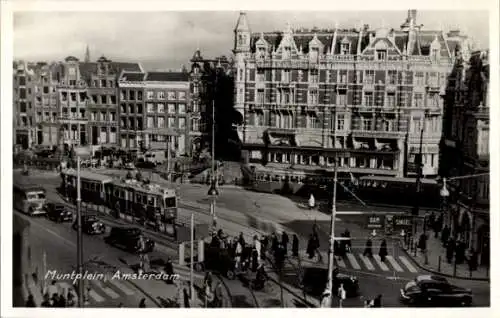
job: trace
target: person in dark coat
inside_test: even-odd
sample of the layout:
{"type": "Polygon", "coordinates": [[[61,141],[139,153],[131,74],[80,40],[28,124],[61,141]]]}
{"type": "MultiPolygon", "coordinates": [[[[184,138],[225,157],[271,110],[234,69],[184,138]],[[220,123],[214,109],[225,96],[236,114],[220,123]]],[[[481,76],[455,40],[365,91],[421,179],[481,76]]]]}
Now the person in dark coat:
{"type": "Polygon", "coordinates": [[[419,238],[418,244],[418,248],[420,248],[421,252],[424,252],[426,249],[427,245],[427,241],[428,237],[427,237],[426,233],[422,233],[419,238]]]}
{"type": "Polygon", "coordinates": [[[278,247],[279,243],[276,233],[273,233],[271,237],[271,251],[274,255],[275,254],[278,247]]]}
{"type": "Polygon", "coordinates": [[[450,229],[446,224],[442,230],[441,235],[441,240],[443,244],[443,247],[447,247],[445,246],[447,245],[450,233],[450,229]]]}
{"type": "Polygon", "coordinates": [[[34,300],[34,297],[31,293],[30,295],[29,293],[28,298],[26,302],[25,307],[36,307],[36,304],[34,300]]]}
{"type": "Polygon", "coordinates": [[[281,271],[283,269],[285,256],[284,254],[284,250],[282,245],[279,245],[275,254],[275,264],[277,268],[277,269],[281,271]]]}
{"type": "Polygon", "coordinates": [[[245,246],[246,248],[244,237],[242,232],[240,232],[238,240],[244,250],[245,246]]]}
{"type": "Polygon", "coordinates": [[[376,308],[381,308],[382,306],[382,295],[380,294],[374,299],[373,303],[373,307],[376,308]]]}
{"type": "Polygon", "coordinates": [[[314,243],[313,234],[310,234],[310,236],[308,240],[307,249],[306,251],[308,255],[308,258],[311,259],[314,257],[314,243]]]}
{"type": "Polygon", "coordinates": [[[266,260],[266,256],[267,248],[269,243],[269,239],[267,235],[265,236],[263,236],[261,240],[261,245],[260,257],[262,261],[266,260]]]}
{"type": "Polygon", "coordinates": [[[441,230],[443,226],[443,213],[440,213],[436,220],[433,230],[434,230],[434,237],[437,238],[438,238],[439,233],[441,230]]]}
{"type": "Polygon", "coordinates": [[[185,287],[183,290],[183,297],[184,307],[186,308],[190,308],[190,299],[188,291],[185,287]]]}
{"type": "Polygon", "coordinates": [[[252,250],[251,261],[251,268],[252,272],[256,272],[258,268],[259,264],[258,258],[259,258],[258,252],[255,248],[252,250]]]}
{"type": "Polygon", "coordinates": [[[449,238],[446,248],[446,253],[447,261],[450,265],[451,264],[453,257],[453,256],[455,249],[455,240],[454,242],[453,238],[449,238]]]}
{"type": "Polygon", "coordinates": [[[372,251],[372,242],[370,238],[368,238],[366,243],[365,248],[363,255],[364,256],[372,257],[373,256],[372,251]]]}
{"type": "Polygon", "coordinates": [[[470,254],[469,263],[469,268],[471,272],[477,270],[478,264],[478,253],[473,249],[472,249],[470,254]]]}
{"type": "Polygon", "coordinates": [[[385,258],[388,254],[387,247],[387,243],[385,239],[383,239],[380,247],[379,254],[380,257],[382,262],[386,261],[385,260],[385,258]]]}
{"type": "Polygon", "coordinates": [[[66,306],[66,299],[64,295],[64,291],[63,293],[62,291],[58,298],[58,300],[56,306],[56,307],[65,308],[66,306]]]}
{"type": "Polygon", "coordinates": [[[210,247],[219,247],[220,245],[220,240],[218,236],[214,232],[212,235],[211,244],[210,242],[210,247]]]}
{"type": "Polygon", "coordinates": [[[283,251],[285,256],[287,255],[288,248],[289,238],[286,232],[283,232],[281,238],[281,242],[283,247],[283,251]]]}
{"type": "Polygon", "coordinates": [[[293,235],[292,244],[292,254],[294,257],[298,257],[299,255],[299,240],[297,235],[295,234],[293,235]]]}
{"type": "Polygon", "coordinates": [[[45,293],[43,297],[44,299],[42,303],[41,302],[41,307],[52,307],[50,300],[50,297],[48,293],[45,293]]]}
{"type": "Polygon", "coordinates": [[[147,299],[143,298],[140,300],[139,307],[140,308],[146,308],[146,300],[147,299]]]}
{"type": "Polygon", "coordinates": [[[457,245],[456,248],[456,256],[455,254],[457,264],[461,264],[464,262],[465,258],[465,253],[466,245],[464,241],[462,240],[460,240],[457,245]]]}

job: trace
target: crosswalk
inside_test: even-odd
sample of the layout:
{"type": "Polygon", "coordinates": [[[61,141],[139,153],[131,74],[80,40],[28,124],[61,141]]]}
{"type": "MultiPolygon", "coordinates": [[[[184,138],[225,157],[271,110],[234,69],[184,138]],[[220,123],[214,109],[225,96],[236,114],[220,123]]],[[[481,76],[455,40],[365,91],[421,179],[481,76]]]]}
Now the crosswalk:
{"type": "MultiPolygon", "coordinates": [[[[125,280],[111,279],[100,280],[97,279],[93,280],[86,280],[86,293],[91,306],[104,306],[115,303],[125,302],[127,297],[141,296],[141,293],[134,288],[132,284],[129,283],[125,280]]],[[[174,265],[174,272],[179,275],[179,279],[184,281],[189,279],[189,268],[174,265]]],[[[71,281],[62,280],[57,282],[60,291],[68,291],[74,289],[71,281]]],[[[204,277],[202,273],[194,272],[194,278],[195,284],[201,285],[204,277]]],[[[161,288],[169,288],[166,284],[161,288]]],[[[170,285],[172,289],[175,285],[170,285]]]]}
{"type": "MultiPolygon", "coordinates": [[[[390,255],[386,256],[384,261],[382,261],[379,255],[373,255],[373,257],[367,257],[362,255],[364,254],[355,252],[353,253],[347,253],[344,258],[335,257],[335,263],[337,267],[347,269],[352,269],[360,271],[380,272],[395,273],[393,272],[402,273],[417,273],[418,271],[414,264],[405,256],[392,256],[390,255]]],[[[315,264],[317,260],[309,260],[307,256],[301,257],[303,264],[315,264]]]]}

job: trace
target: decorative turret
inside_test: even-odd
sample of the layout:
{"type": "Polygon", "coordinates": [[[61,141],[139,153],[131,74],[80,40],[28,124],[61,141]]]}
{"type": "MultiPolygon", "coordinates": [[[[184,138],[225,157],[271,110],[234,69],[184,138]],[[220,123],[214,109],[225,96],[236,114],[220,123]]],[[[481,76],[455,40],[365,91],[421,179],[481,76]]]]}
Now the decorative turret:
{"type": "Polygon", "coordinates": [[[86,49],[84,60],[85,63],[89,63],[90,61],[90,53],[88,45],[87,44],[86,49]]]}
{"type": "Polygon", "coordinates": [[[250,45],[251,33],[247,19],[246,12],[241,12],[239,17],[234,31],[235,35],[234,53],[245,53],[250,52],[250,45]]]}

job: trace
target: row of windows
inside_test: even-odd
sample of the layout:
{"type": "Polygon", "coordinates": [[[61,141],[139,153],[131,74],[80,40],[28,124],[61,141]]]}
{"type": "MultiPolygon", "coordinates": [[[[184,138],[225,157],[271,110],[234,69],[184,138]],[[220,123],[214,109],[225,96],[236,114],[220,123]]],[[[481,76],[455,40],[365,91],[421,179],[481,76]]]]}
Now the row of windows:
{"type": "MultiPolygon", "coordinates": [[[[146,93],[147,100],[157,99],[162,100],[178,100],[182,101],[186,100],[187,93],[184,91],[149,91],[149,89],[146,93]]],[[[143,92],[140,90],[128,90],[122,89],[120,92],[120,100],[136,100],[143,101],[143,92]]]]}
{"type": "MultiPolygon", "coordinates": [[[[169,114],[174,114],[176,113],[181,114],[185,114],[186,112],[186,104],[167,104],[167,109],[169,114]]],[[[165,113],[165,104],[161,103],[155,104],[151,103],[147,103],[147,112],[150,113],[161,113],[159,114],[165,113]]]]}
{"type": "Polygon", "coordinates": [[[110,80],[102,79],[100,80],[93,80],[91,86],[93,88],[114,88],[116,83],[115,82],[114,80],[110,80]]]}
{"type": "Polygon", "coordinates": [[[167,121],[165,121],[165,117],[158,117],[156,118],[148,115],[147,120],[147,128],[175,128],[184,129],[186,125],[186,119],[184,118],[179,117],[176,125],[176,118],[174,117],[167,117],[167,121]],[[165,123],[167,123],[167,126],[165,126],[165,123]]]}
{"type": "Polygon", "coordinates": [[[110,112],[108,113],[104,111],[99,112],[95,111],[92,111],[91,113],[90,120],[93,121],[100,121],[104,122],[106,121],[111,122],[115,122],[116,120],[116,112],[110,112]]]}
{"type": "Polygon", "coordinates": [[[37,122],[42,122],[40,121],[55,123],[57,120],[57,114],[56,112],[52,112],[52,114],[49,112],[37,112],[36,121],[37,122]]]}
{"type": "Polygon", "coordinates": [[[65,102],[68,101],[68,97],[69,95],[69,100],[72,102],[84,102],[87,98],[87,93],[85,92],[78,92],[80,93],[75,92],[71,92],[68,94],[68,92],[62,91],[60,96],[61,100],[61,101],[65,102]]]}
{"type": "MultiPolygon", "coordinates": [[[[388,93],[381,91],[364,91],[354,91],[352,104],[354,105],[395,107],[396,105],[406,107],[423,107],[427,106],[432,107],[442,107],[443,102],[438,93],[414,93],[410,92],[402,93],[388,93]]],[[[282,104],[293,104],[297,101],[294,95],[294,90],[286,89],[276,89],[275,93],[277,103],[282,104]]],[[[271,98],[270,94],[265,94],[264,89],[259,89],[255,91],[255,100],[257,104],[271,103],[271,98]]],[[[307,97],[307,103],[311,105],[315,105],[319,104],[319,90],[308,90],[307,97]]],[[[347,105],[347,95],[343,92],[336,94],[336,105],[347,105]]]]}
{"type": "Polygon", "coordinates": [[[116,104],[116,96],[114,95],[100,95],[94,94],[92,95],[91,96],[91,100],[93,104],[101,104],[105,105],[110,104],[116,104]]]}
{"type": "MultiPolygon", "coordinates": [[[[366,84],[372,84],[385,83],[391,85],[413,85],[422,86],[426,85],[433,86],[441,86],[446,85],[446,73],[417,71],[412,73],[393,70],[388,70],[384,75],[377,79],[375,70],[355,71],[351,83],[366,84]]],[[[348,84],[348,70],[326,70],[325,75],[326,81],[321,82],[341,83],[348,84]],[[333,74],[336,74],[336,81],[333,81],[333,74]]],[[[319,71],[316,69],[307,71],[297,70],[297,82],[320,83],[319,71]],[[306,71],[308,77],[304,76],[306,71]]],[[[292,71],[288,70],[275,70],[270,74],[274,74],[273,79],[274,81],[287,83],[292,81],[292,71]]],[[[266,72],[272,72],[268,70],[257,69],[255,76],[255,82],[266,82],[266,72]]],[[[238,69],[238,77],[239,81],[243,81],[244,73],[242,69],[238,69]]],[[[245,78],[250,81],[252,70],[247,69],[245,78]]]]}

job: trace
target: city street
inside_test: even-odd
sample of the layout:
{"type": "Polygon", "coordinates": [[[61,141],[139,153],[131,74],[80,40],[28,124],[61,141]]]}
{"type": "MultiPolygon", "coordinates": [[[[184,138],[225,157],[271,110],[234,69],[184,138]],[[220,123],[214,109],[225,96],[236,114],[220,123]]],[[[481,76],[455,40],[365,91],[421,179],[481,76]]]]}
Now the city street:
{"type": "MultiPolygon", "coordinates": [[[[399,289],[408,281],[420,274],[427,273],[416,266],[395,241],[388,239],[388,249],[389,255],[386,262],[381,262],[377,254],[381,238],[380,234],[372,237],[374,258],[367,258],[362,256],[366,238],[372,234],[362,226],[365,216],[358,214],[339,215],[336,224],[336,237],[347,228],[350,230],[352,239],[352,253],[348,253],[344,259],[336,259],[336,264],[342,272],[358,277],[360,282],[360,298],[344,300],[343,307],[361,307],[364,299],[370,299],[379,294],[384,295],[384,306],[399,306],[399,289]]],[[[252,233],[264,233],[259,225],[268,222],[294,232],[301,236],[301,254],[304,260],[302,266],[318,266],[305,257],[305,241],[312,228],[313,221],[307,215],[312,214],[321,219],[315,221],[319,226],[321,248],[325,261],[328,244],[329,216],[311,211],[287,198],[268,194],[249,192],[238,188],[222,187],[217,201],[219,225],[223,228],[230,227],[233,234],[243,230],[248,238],[252,233]],[[304,215],[302,219],[291,220],[291,216],[304,215]]],[[[223,280],[230,290],[234,307],[280,307],[279,285],[263,292],[253,292],[246,288],[238,281],[223,280]]],[[[123,266],[122,259],[128,259],[130,264],[137,261],[133,255],[105,245],[99,237],[85,237],[85,247],[92,243],[91,248],[84,247],[86,251],[92,251],[92,256],[106,255],[106,261],[115,266],[123,266]]],[[[201,207],[207,204],[205,186],[184,184],[179,186],[182,204],[187,206],[197,202],[201,207]]],[[[457,281],[457,285],[473,289],[475,306],[485,306],[489,304],[489,284],[483,282],[465,281],[457,281]]],[[[66,224],[54,224],[44,219],[34,219],[34,222],[39,222],[46,228],[70,240],[77,240],[74,231],[66,224]]],[[[54,187],[59,185],[59,177],[50,178],[33,176],[24,179],[34,183],[42,183],[48,191],[49,199],[58,197],[54,187]]],[[[193,207],[198,222],[209,222],[210,218],[207,212],[193,207]]],[[[341,203],[338,207],[339,211],[354,211],[363,212],[359,206],[341,203]]],[[[75,261],[74,251],[70,250],[67,263],[71,266],[75,261]]],[[[165,250],[162,246],[162,252],[155,252],[154,258],[166,258],[165,250]]],[[[186,208],[180,208],[178,214],[188,216],[191,212],[186,208]]],[[[106,220],[107,224],[127,224],[122,220],[106,220]]],[[[293,303],[294,296],[285,291],[288,304],[293,303]]],[[[171,248],[168,255],[177,260],[177,251],[171,248]]],[[[139,296],[127,301],[133,306],[139,296]]],[[[295,267],[290,275],[294,277],[299,270],[295,267]]],[[[387,211],[385,207],[373,209],[380,211],[387,211]]],[[[399,211],[396,207],[391,211],[399,211]]],[[[112,305],[118,301],[111,301],[112,305]]],[[[368,212],[374,211],[370,208],[368,212]]]]}

